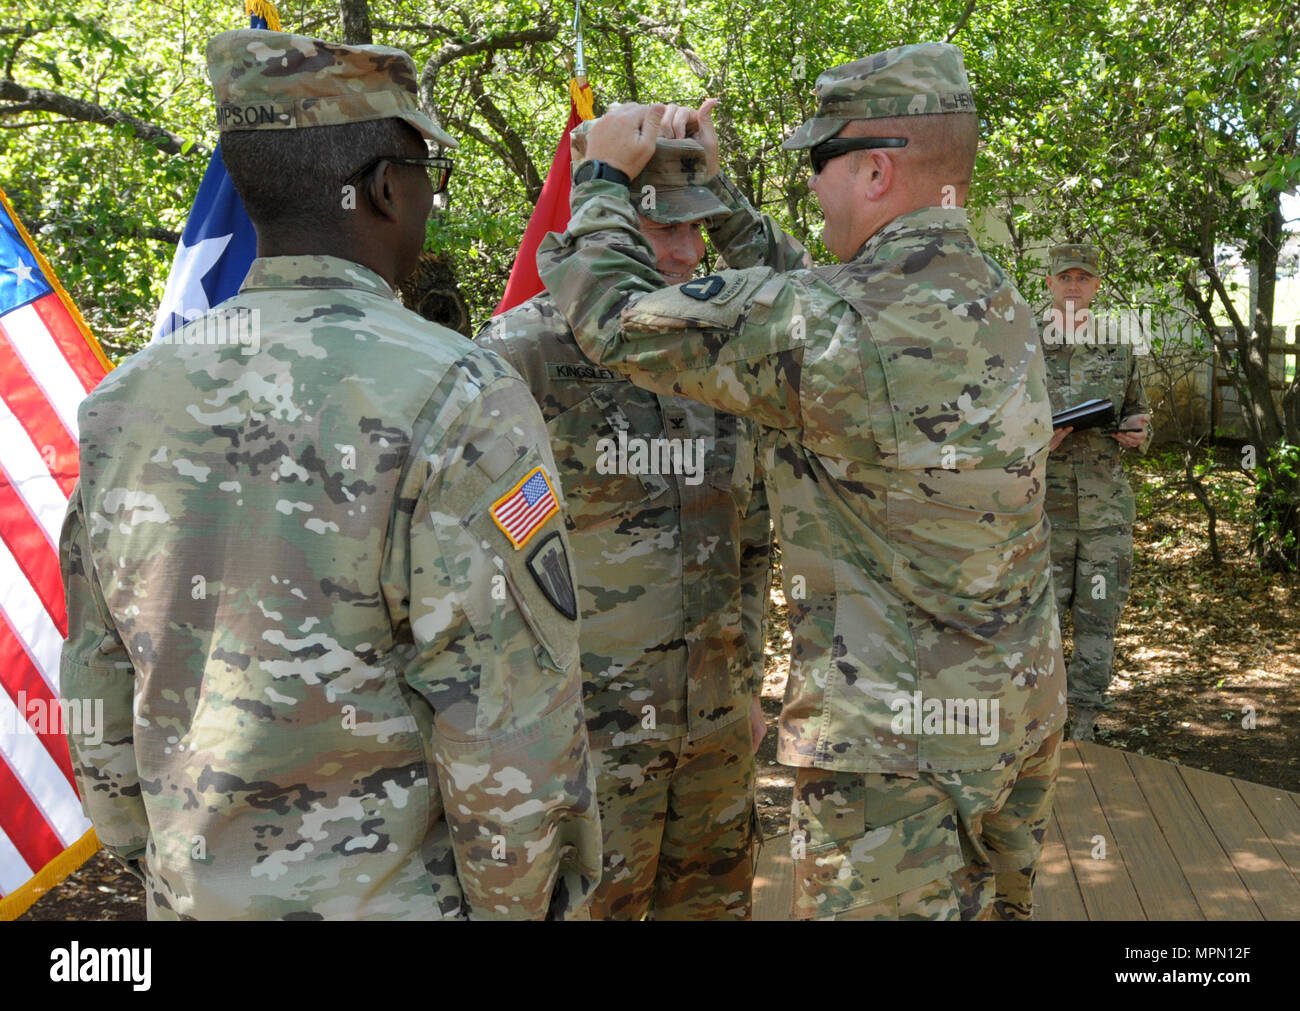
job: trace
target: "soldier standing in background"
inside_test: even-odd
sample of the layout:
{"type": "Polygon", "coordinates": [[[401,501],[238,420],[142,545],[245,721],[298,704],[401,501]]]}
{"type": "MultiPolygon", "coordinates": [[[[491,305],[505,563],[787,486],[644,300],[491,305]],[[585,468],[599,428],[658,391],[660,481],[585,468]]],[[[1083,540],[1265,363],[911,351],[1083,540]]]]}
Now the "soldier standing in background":
{"type": "Polygon", "coordinates": [[[1076,243],[1055,246],[1049,251],[1050,271],[1045,281],[1052,297],[1053,323],[1040,329],[1054,414],[1095,398],[1113,402],[1119,431],[1058,429],[1053,436],[1047,470],[1047,511],[1050,523],[1053,576],[1059,615],[1072,614],[1073,650],[1067,676],[1073,740],[1092,741],[1097,714],[1107,707],[1106,693],[1111,681],[1115,631],[1130,589],[1135,501],[1120,459],[1124,449],[1144,449],[1152,436],[1149,411],[1132,344],[1098,340],[1100,332],[1089,309],[1101,283],[1098,247],[1076,243]]]}
{"type": "MultiPolygon", "coordinates": [[[[798,767],[791,824],[795,915],[802,918],[1026,918],[1058,768],[1065,690],[1042,498],[1051,415],[1030,310],[1001,269],[977,249],[963,207],[977,150],[978,122],[959,49],[925,43],[874,54],[819,76],[817,114],[786,141],[787,148],[811,148],[814,191],[825,215],[824,244],[844,264],[782,273],[767,267],[732,270],[665,289],[633,209],[640,194],[610,175],[576,186],[569,229],[546,239],[538,256],[541,277],[587,355],[650,390],[683,395],[758,422],[793,634],[790,679],[780,725],[779,760],[798,767]]],[[[633,177],[652,155],[662,109],[631,105],[608,112],[589,134],[587,155],[633,177]]]]}
{"type": "MultiPolygon", "coordinates": [[[[580,641],[588,731],[597,766],[605,871],[590,906],[593,919],[749,919],[753,873],[754,753],[762,734],[763,623],[770,573],[770,518],[760,472],[756,473],[753,423],[678,396],[648,392],[585,357],[552,299],[545,293],[493,319],[477,339],[516,366],[543,410],[567,501],[582,624],[580,641]],[[667,467],[637,465],[637,455],[652,461],[662,452],[667,467]]],[[[640,222],[660,274],[672,283],[689,282],[705,250],[701,227],[707,221],[716,247],[735,263],[756,263],[752,251],[773,249],[773,260],[797,262],[805,253],[799,244],[771,242],[771,226],[734,191],[696,140],[664,138],[635,182],[640,222]]],[[[581,163],[588,123],[574,133],[574,165],[581,163]]]]}
{"type": "Polygon", "coordinates": [[[149,918],[562,918],[581,906],[599,877],[599,826],[581,704],[576,622],[562,604],[573,592],[559,483],[543,423],[526,387],[498,356],[402,308],[393,289],[415,267],[434,195],[446,185],[451,161],[429,156],[426,141],[456,145],[417,105],[415,67],[405,52],[380,46],[343,46],[278,32],[242,30],[218,35],[207,46],[226,166],[258,231],[258,255],[238,296],[112,371],[80,407],[81,477],[67,514],[61,546],[70,627],[61,665],[64,694],[105,699],[104,742],[68,735],[83,803],[104,845],[145,881],[149,918]],[[221,326],[242,328],[238,344],[205,339],[221,326]]]}

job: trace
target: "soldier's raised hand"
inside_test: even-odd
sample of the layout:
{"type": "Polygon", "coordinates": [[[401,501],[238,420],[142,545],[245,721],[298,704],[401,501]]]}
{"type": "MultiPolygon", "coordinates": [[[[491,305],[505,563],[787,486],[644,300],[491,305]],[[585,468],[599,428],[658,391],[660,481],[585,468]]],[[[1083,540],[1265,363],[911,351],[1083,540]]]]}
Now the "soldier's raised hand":
{"type": "Polygon", "coordinates": [[[718,149],[718,138],[712,118],[712,111],[720,100],[713,98],[705,98],[698,109],[671,103],[667,105],[660,126],[660,136],[669,139],[694,138],[705,149],[707,175],[710,179],[717,175],[720,168],[718,149]]]}
{"type": "Polygon", "coordinates": [[[718,175],[720,168],[718,137],[712,118],[712,112],[719,100],[714,98],[704,98],[697,112],[698,128],[694,138],[705,148],[708,179],[718,175]]]}
{"type": "Polygon", "coordinates": [[[667,139],[685,139],[698,131],[698,111],[690,107],[674,103],[668,103],[660,125],[660,136],[667,139]]]}
{"type": "Polygon", "coordinates": [[[611,106],[604,115],[595,121],[588,135],[586,153],[588,159],[602,161],[632,178],[638,175],[653,155],[666,108],[664,104],[645,105],[632,103],[611,106]]]}

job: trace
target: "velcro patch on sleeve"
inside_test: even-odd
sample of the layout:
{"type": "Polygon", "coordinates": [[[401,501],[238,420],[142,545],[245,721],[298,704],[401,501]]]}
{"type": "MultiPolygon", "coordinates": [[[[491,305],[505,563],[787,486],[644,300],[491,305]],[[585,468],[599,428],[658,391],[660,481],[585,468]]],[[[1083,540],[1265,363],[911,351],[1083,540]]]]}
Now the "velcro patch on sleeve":
{"type": "Polygon", "coordinates": [[[725,282],[723,278],[717,275],[711,275],[701,278],[695,279],[681,285],[681,292],[691,298],[702,301],[710,300],[725,288],[725,282]]]}
{"type": "Polygon", "coordinates": [[[735,329],[753,294],[774,275],[770,268],[752,268],[745,270],[726,271],[680,285],[664,288],[640,296],[624,310],[622,320],[625,330],[654,330],[666,327],[675,329],[682,325],[726,329],[735,329]]]}
{"type": "Polygon", "coordinates": [[[539,529],[560,510],[558,498],[543,466],[537,466],[530,471],[504,495],[493,503],[489,511],[493,520],[517,550],[522,549],[539,529]]]}

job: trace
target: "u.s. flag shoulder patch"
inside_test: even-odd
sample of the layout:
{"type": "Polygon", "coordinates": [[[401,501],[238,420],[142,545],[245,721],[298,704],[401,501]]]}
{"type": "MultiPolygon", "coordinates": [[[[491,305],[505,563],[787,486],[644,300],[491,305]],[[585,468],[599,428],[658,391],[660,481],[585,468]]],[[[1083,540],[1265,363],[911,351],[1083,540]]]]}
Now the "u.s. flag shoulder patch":
{"type": "Polygon", "coordinates": [[[490,511],[493,520],[517,550],[523,548],[531,538],[559,509],[558,498],[543,466],[537,466],[492,505],[490,511]]]}

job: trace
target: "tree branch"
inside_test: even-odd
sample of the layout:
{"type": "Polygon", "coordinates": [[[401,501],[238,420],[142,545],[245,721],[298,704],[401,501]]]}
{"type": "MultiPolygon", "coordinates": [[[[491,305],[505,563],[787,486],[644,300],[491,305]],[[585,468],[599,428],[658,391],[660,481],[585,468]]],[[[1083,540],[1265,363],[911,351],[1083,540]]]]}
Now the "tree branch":
{"type": "Polygon", "coordinates": [[[639,103],[639,90],[634,61],[634,52],[631,32],[624,30],[619,33],[622,62],[628,89],[628,100],[634,103],[639,103]]]}
{"type": "Polygon", "coordinates": [[[968,0],[967,4],[958,20],[942,40],[946,43],[951,43],[958,33],[964,28],[977,5],[977,0],[968,0]]]}
{"type": "Polygon", "coordinates": [[[383,31],[404,34],[417,34],[430,35],[447,38],[456,38],[463,34],[461,31],[445,26],[433,23],[427,24],[415,24],[397,23],[382,21],[372,21],[373,28],[383,31]]]}
{"type": "MultiPolygon", "coordinates": [[[[16,123],[0,123],[0,129],[23,129],[53,125],[65,125],[79,122],[78,120],[66,119],[46,120],[35,120],[16,123]]],[[[9,110],[0,110],[0,115],[2,115],[9,110]]]]}
{"type": "Polygon", "coordinates": [[[155,226],[148,226],[137,229],[137,234],[145,238],[174,245],[179,243],[181,236],[180,232],[155,226]]]}
{"type": "Polygon", "coordinates": [[[449,115],[446,121],[447,125],[452,127],[458,132],[474,139],[492,151],[506,164],[510,163],[510,154],[504,146],[473,125],[470,121],[455,116],[449,115]]]}
{"type": "MultiPolygon", "coordinates": [[[[122,224],[110,221],[100,223],[97,227],[126,238],[142,238],[177,246],[181,237],[180,232],[158,226],[136,225],[128,228],[122,224]]],[[[60,224],[60,219],[32,219],[22,218],[24,226],[31,234],[37,234],[47,226],[60,224]]]]}
{"type": "Polygon", "coordinates": [[[480,37],[466,42],[448,42],[426,62],[421,72],[419,88],[422,101],[427,111],[436,111],[434,95],[438,75],[445,66],[456,60],[481,53],[523,47],[533,43],[552,41],[558,34],[559,26],[553,24],[536,28],[480,37]]]}
{"type": "MultiPolygon", "coordinates": [[[[24,105],[27,109],[55,113],[74,120],[102,125],[124,125],[130,128],[137,139],[157,146],[159,150],[172,154],[181,154],[185,142],[183,138],[162,127],[126,113],[52,91],[25,87],[12,80],[0,80],[0,98],[24,105]]],[[[195,155],[207,155],[207,149],[195,142],[190,149],[195,155]]],[[[7,113],[12,107],[0,111],[7,113]]]]}
{"type": "Polygon", "coordinates": [[[533,161],[528,153],[522,137],[510,124],[505,115],[484,91],[480,75],[474,74],[468,82],[470,93],[474,96],[476,109],[502,141],[506,149],[506,163],[524,183],[529,202],[535,204],[541,194],[543,182],[533,161]]]}
{"type": "Polygon", "coordinates": [[[666,43],[680,53],[692,73],[703,82],[707,91],[712,92],[717,90],[717,79],[715,74],[693,48],[686,39],[683,27],[660,24],[643,15],[638,15],[638,25],[643,32],[666,43]]]}
{"type": "Polygon", "coordinates": [[[373,44],[373,37],[368,0],[338,0],[343,30],[343,42],[348,45],[366,45],[373,44]]]}

